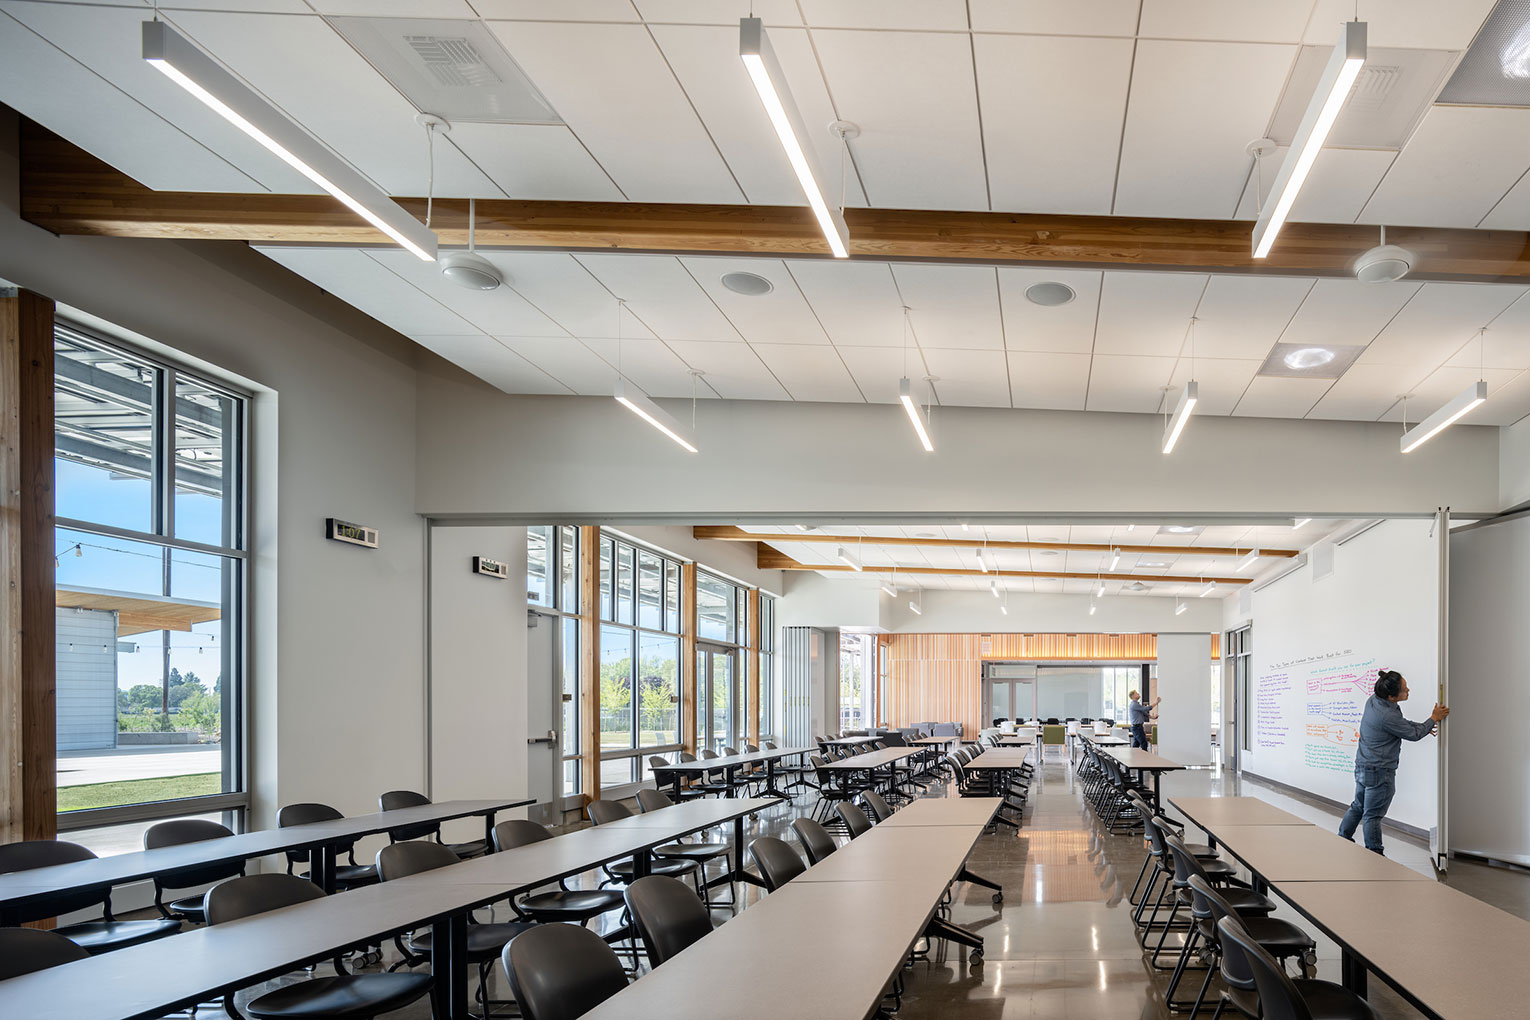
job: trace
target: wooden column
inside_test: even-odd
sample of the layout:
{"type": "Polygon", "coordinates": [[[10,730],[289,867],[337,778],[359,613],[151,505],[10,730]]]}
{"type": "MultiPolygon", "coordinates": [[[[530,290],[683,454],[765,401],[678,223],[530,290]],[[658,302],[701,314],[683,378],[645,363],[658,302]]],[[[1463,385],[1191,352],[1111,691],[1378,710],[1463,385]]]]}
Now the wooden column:
{"type": "Polygon", "coordinates": [[[760,703],[761,689],[760,658],[760,590],[750,589],[747,598],[747,638],[746,659],[748,730],[750,743],[759,747],[761,707],[760,703]]]}
{"type": "Polygon", "coordinates": [[[682,563],[682,598],[681,673],[682,682],[681,743],[689,753],[698,754],[696,743],[699,680],[697,668],[696,634],[697,614],[696,581],[696,566],[694,562],[682,563]]]}
{"type": "Polygon", "coordinates": [[[599,599],[599,561],[600,527],[581,527],[579,536],[580,560],[580,609],[579,687],[580,709],[581,791],[587,803],[600,798],[600,766],[599,599]]]}
{"type": "Polygon", "coordinates": [[[0,637],[0,756],[6,780],[0,786],[0,842],[54,838],[56,834],[55,601],[53,438],[53,302],[30,291],[0,288],[0,463],[0,616],[4,629],[0,637]]]}

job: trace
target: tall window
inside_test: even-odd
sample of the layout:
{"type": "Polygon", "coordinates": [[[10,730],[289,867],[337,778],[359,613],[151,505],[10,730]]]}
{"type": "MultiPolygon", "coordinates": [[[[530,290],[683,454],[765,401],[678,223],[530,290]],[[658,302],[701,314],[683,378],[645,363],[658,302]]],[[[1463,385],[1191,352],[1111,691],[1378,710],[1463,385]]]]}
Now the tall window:
{"type": "Polygon", "coordinates": [[[760,721],[760,740],[772,740],[776,738],[776,721],[774,667],[776,642],[775,631],[775,599],[762,592],[759,597],[760,721]]]}
{"type": "Polygon", "coordinates": [[[214,382],[60,323],[55,330],[55,394],[57,717],[59,830],[103,853],[141,849],[141,831],[155,820],[192,814],[235,822],[247,803],[242,765],[243,648],[245,636],[245,397],[214,382]]]}
{"type": "Polygon", "coordinates": [[[602,535],[600,551],[600,766],[602,786],[620,786],[648,777],[646,757],[680,749],[680,562],[610,535],[602,535]]]}
{"type": "Polygon", "coordinates": [[[526,587],[529,603],[557,619],[558,633],[555,669],[561,678],[561,746],[564,796],[571,796],[581,791],[578,669],[579,665],[579,531],[575,526],[535,526],[527,528],[527,572],[526,587]]]}
{"type": "Polygon", "coordinates": [[[840,632],[840,731],[863,728],[875,724],[873,708],[875,704],[875,638],[871,636],[840,632]]]}
{"type": "MultiPolygon", "coordinates": [[[[1251,723],[1252,711],[1252,647],[1251,625],[1235,630],[1226,632],[1222,647],[1231,673],[1234,702],[1234,723],[1237,729],[1237,746],[1244,751],[1251,751],[1253,736],[1251,723]]],[[[1225,749],[1228,744],[1225,737],[1222,742],[1225,749]]]]}

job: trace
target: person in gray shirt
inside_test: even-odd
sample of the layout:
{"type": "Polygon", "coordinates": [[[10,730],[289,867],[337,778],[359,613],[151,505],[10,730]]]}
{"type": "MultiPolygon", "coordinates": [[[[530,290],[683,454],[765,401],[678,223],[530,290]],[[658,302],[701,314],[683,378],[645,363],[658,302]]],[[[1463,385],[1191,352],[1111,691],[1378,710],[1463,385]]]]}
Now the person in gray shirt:
{"type": "Polygon", "coordinates": [[[1351,842],[1357,827],[1362,827],[1366,847],[1378,854],[1384,854],[1381,835],[1381,823],[1395,794],[1395,774],[1399,764],[1402,740],[1417,741],[1435,732],[1437,723],[1450,714],[1447,707],[1436,703],[1428,720],[1416,723],[1405,719],[1398,704],[1409,698],[1409,687],[1399,672],[1384,669],[1379,672],[1373,695],[1367,702],[1362,716],[1355,762],[1356,794],[1337,832],[1351,842]]]}
{"type": "Polygon", "coordinates": [[[1129,719],[1132,735],[1131,746],[1147,751],[1149,746],[1146,731],[1146,725],[1155,714],[1162,697],[1157,698],[1149,705],[1143,702],[1138,691],[1133,690],[1128,693],[1130,698],[1129,711],[1129,719]]]}

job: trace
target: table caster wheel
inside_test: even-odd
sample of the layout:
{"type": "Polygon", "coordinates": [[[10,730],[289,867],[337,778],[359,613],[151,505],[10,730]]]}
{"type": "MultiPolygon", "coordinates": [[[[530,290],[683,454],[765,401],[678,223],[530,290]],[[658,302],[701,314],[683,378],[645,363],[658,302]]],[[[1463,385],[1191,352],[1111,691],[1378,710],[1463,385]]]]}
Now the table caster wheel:
{"type": "Polygon", "coordinates": [[[1003,895],[1002,892],[997,892],[992,897],[992,901],[994,905],[998,905],[1002,903],[1003,899],[1003,895]]]}
{"type": "Polygon", "coordinates": [[[970,955],[970,961],[973,966],[981,966],[984,961],[983,952],[979,949],[974,949],[970,955]]]}

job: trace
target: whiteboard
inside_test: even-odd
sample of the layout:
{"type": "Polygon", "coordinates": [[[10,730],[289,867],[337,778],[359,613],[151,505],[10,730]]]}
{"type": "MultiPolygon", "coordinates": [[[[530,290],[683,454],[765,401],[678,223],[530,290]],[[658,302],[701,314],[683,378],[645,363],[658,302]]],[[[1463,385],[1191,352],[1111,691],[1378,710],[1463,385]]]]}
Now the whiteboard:
{"type": "MultiPolygon", "coordinates": [[[[1250,703],[1246,708],[1252,746],[1243,755],[1243,770],[1347,805],[1354,794],[1353,763],[1361,714],[1380,668],[1398,669],[1408,680],[1413,696],[1401,706],[1406,718],[1425,719],[1434,703],[1437,686],[1439,619],[1438,540],[1430,536],[1431,521],[1387,520],[1336,549],[1333,573],[1315,580],[1309,564],[1252,594],[1253,654],[1250,703]]],[[[1427,830],[1437,824],[1437,751],[1434,737],[1404,744],[1390,819],[1427,830]]]]}

